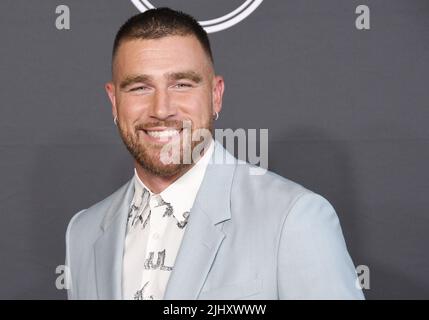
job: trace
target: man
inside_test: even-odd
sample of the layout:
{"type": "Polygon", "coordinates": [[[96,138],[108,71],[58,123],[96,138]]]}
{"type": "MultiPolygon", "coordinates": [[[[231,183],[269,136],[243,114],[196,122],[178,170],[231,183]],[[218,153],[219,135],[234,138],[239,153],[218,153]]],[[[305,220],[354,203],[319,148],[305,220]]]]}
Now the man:
{"type": "Polygon", "coordinates": [[[362,299],[362,291],[356,287],[356,272],[346,247],[336,213],[327,200],[297,184],[270,172],[263,175],[249,174],[250,164],[240,163],[212,138],[213,122],[221,111],[224,81],[214,73],[213,59],[207,34],[191,16],[165,8],[159,8],[134,16],[121,27],[115,39],[112,63],[112,81],[105,86],[112,105],[113,118],[122,139],[135,160],[135,173],[132,179],[109,197],[74,216],[69,224],[66,237],[67,262],[70,272],[69,297],[75,299],[362,299]],[[198,142],[186,138],[197,134],[202,137],[198,142]],[[192,151],[192,161],[185,161],[188,151],[192,151]]]}

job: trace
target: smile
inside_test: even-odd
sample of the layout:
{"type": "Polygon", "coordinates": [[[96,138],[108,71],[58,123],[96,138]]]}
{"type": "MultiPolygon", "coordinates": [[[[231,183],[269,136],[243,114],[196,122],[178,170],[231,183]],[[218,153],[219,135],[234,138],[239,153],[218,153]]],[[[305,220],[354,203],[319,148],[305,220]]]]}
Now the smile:
{"type": "Polygon", "coordinates": [[[161,129],[155,128],[157,129],[143,130],[151,139],[164,141],[169,140],[175,137],[180,135],[182,129],[167,128],[163,128],[161,129]]]}

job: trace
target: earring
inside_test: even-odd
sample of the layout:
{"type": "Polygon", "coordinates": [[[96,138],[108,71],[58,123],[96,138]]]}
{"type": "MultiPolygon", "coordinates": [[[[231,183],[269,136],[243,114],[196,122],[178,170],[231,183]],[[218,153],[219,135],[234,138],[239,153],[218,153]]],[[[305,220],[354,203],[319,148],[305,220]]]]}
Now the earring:
{"type": "Polygon", "coordinates": [[[116,126],[117,126],[117,116],[115,116],[113,121],[116,126]]]}
{"type": "Polygon", "coordinates": [[[214,120],[216,121],[219,117],[219,113],[217,112],[214,113],[216,114],[214,120]]]}

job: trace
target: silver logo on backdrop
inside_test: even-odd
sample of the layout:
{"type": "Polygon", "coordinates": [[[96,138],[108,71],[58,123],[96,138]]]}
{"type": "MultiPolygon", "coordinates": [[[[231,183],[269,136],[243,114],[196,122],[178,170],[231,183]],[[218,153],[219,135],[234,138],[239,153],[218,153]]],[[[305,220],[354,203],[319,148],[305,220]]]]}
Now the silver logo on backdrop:
{"type": "MultiPolygon", "coordinates": [[[[231,27],[245,19],[248,16],[264,1],[262,0],[245,0],[244,3],[234,10],[220,17],[204,21],[199,21],[200,25],[203,26],[207,33],[212,33],[224,30],[231,27]]],[[[141,12],[151,9],[156,8],[147,0],[130,0],[141,12]]]]}

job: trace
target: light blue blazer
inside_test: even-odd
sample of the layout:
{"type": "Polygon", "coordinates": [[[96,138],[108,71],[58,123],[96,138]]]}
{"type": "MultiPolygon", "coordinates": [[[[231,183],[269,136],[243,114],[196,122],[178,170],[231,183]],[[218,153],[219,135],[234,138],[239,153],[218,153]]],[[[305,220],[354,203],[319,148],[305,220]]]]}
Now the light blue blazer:
{"type": "MultiPolygon", "coordinates": [[[[220,143],[216,142],[212,160],[224,156],[227,162],[236,164],[219,164],[215,161],[209,164],[191,212],[179,252],[165,292],[164,299],[352,299],[363,299],[362,291],[356,286],[356,271],[346,247],[338,218],[333,208],[327,200],[297,184],[271,172],[260,175],[249,175],[250,164],[236,163],[235,158],[224,149],[220,143]]],[[[70,274],[68,295],[70,299],[122,299],[122,264],[127,215],[134,189],[132,179],[110,196],[89,208],[76,214],[69,223],[66,235],[66,262],[70,274]]]]}

